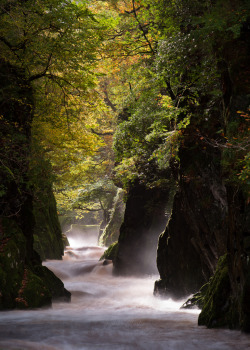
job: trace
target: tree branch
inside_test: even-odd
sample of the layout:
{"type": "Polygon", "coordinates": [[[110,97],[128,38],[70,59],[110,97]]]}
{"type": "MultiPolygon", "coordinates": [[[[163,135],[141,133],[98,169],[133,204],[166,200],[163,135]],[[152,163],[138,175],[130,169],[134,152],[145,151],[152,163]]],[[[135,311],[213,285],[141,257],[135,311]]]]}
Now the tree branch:
{"type": "Polygon", "coordinates": [[[115,106],[109,98],[109,97],[107,89],[107,85],[108,85],[107,81],[104,81],[102,85],[101,84],[103,92],[105,96],[104,98],[104,102],[105,102],[107,106],[111,107],[111,108],[115,113],[117,110],[115,106]]]}
{"type": "Polygon", "coordinates": [[[176,99],[176,97],[172,89],[171,85],[169,81],[165,81],[166,83],[168,92],[172,101],[175,101],[176,99]]]}
{"type": "Polygon", "coordinates": [[[149,40],[147,37],[146,32],[143,25],[140,22],[137,15],[137,12],[135,11],[139,10],[135,8],[135,5],[134,0],[132,0],[133,9],[134,10],[130,12],[133,13],[135,18],[138,23],[139,27],[142,32],[145,39],[149,47],[152,54],[154,55],[155,53],[154,49],[153,49],[149,40]]]}
{"type": "Polygon", "coordinates": [[[29,82],[36,80],[45,76],[51,64],[52,54],[53,53],[50,53],[48,59],[46,66],[42,72],[40,73],[38,73],[34,75],[29,78],[29,82]]]}

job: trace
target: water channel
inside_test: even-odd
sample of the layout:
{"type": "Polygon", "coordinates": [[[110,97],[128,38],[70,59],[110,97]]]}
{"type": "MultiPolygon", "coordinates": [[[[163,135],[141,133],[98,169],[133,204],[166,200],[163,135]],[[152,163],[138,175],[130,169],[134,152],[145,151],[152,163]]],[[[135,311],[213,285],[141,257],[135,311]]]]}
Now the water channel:
{"type": "Polygon", "coordinates": [[[170,299],[163,300],[153,296],[153,285],[158,276],[150,276],[146,278],[122,277],[112,277],[112,264],[104,265],[98,260],[105,249],[94,245],[85,245],[74,242],[73,247],[67,248],[63,261],[48,261],[44,264],[63,280],[65,286],[72,294],[71,303],[54,303],[52,309],[0,312],[0,350],[76,350],[80,349],[103,350],[131,350],[135,349],[156,350],[250,350],[250,336],[237,331],[209,329],[197,326],[197,321],[199,310],[185,311],[179,309],[183,301],[175,302],[170,299]]]}

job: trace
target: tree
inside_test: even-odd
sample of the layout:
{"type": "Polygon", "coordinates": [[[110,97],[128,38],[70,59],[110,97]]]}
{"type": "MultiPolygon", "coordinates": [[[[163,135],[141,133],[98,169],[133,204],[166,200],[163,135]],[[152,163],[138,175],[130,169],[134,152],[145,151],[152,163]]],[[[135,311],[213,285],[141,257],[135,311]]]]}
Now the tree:
{"type": "MultiPolygon", "coordinates": [[[[225,148],[230,152],[230,147],[236,150],[238,142],[239,152],[232,151],[238,160],[233,161],[237,165],[234,172],[241,174],[243,164],[247,167],[247,120],[236,115],[237,127],[245,130],[240,137],[239,133],[232,135],[232,122],[228,118],[228,111],[230,91],[228,72],[230,70],[225,61],[225,49],[229,43],[239,37],[247,17],[249,7],[244,0],[238,6],[228,1],[226,6],[219,1],[215,4],[205,1],[200,2],[192,1],[192,7],[188,1],[173,2],[167,1],[154,2],[148,1],[130,2],[130,6],[121,15],[123,25],[126,26],[130,17],[128,30],[120,33],[118,41],[127,47],[134,48],[129,54],[134,54],[137,58],[137,62],[131,65],[124,76],[124,81],[129,81],[131,88],[130,95],[126,98],[127,119],[119,125],[115,138],[115,150],[117,165],[117,177],[127,184],[137,178],[147,182],[157,169],[168,168],[169,164],[178,162],[178,148],[183,139],[184,131],[192,118],[198,127],[195,134],[197,144],[201,142],[206,147],[205,140],[210,139],[215,148],[220,145],[221,149],[225,148]],[[221,128],[221,133],[211,121],[210,113],[220,104],[218,117],[221,128]],[[139,44],[143,41],[148,52],[140,51],[139,44]],[[203,122],[207,128],[201,132],[198,126],[203,122]],[[245,148],[245,154],[242,148],[244,142],[245,148]],[[224,87],[228,90],[223,92],[224,87]]],[[[243,109],[241,115],[248,115],[247,109],[243,109]]]]}

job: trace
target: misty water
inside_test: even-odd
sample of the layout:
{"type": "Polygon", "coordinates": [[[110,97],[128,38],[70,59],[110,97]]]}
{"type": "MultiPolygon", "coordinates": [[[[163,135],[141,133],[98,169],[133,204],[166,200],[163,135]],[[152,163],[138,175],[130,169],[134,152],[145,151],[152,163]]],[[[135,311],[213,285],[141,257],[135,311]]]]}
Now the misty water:
{"type": "Polygon", "coordinates": [[[180,310],[182,302],[175,302],[170,299],[163,300],[153,296],[153,287],[155,279],[159,276],[150,276],[146,278],[120,277],[112,277],[112,264],[106,265],[98,261],[105,249],[95,245],[95,241],[84,242],[76,238],[71,240],[71,246],[66,250],[63,261],[49,261],[44,264],[56,273],[64,282],[66,287],[72,294],[72,303],[54,303],[52,309],[0,312],[0,350],[14,349],[23,350],[41,350],[100,349],[104,350],[123,349],[138,349],[191,350],[196,349],[209,350],[245,350],[250,349],[250,336],[237,331],[221,330],[209,330],[204,327],[197,327],[197,321],[199,310],[188,311],[180,310]]]}

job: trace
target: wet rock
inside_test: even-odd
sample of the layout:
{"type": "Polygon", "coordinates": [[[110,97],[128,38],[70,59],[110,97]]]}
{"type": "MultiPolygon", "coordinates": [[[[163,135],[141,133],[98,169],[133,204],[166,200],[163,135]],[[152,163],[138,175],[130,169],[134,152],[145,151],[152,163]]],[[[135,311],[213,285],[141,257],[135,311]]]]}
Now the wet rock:
{"type": "Polygon", "coordinates": [[[159,238],[157,257],[157,264],[160,275],[161,281],[157,281],[155,285],[155,294],[165,294],[180,298],[185,297],[198,291],[203,284],[206,283],[215,270],[217,262],[219,256],[225,254],[227,237],[227,230],[226,223],[228,210],[224,203],[226,203],[227,197],[226,191],[215,165],[220,156],[220,152],[212,149],[205,152],[200,148],[196,147],[195,153],[190,150],[192,138],[186,140],[186,145],[180,151],[180,157],[181,165],[179,170],[180,174],[179,187],[174,199],[171,218],[165,231],[159,238]]]}
{"type": "Polygon", "coordinates": [[[31,149],[31,128],[34,110],[32,88],[23,71],[0,60],[0,89],[1,123],[0,134],[1,150],[5,157],[4,166],[0,165],[0,181],[1,185],[0,202],[0,309],[29,308],[34,308],[51,305],[52,295],[64,294],[68,295],[68,291],[63,293],[62,284],[59,289],[59,282],[49,272],[41,274],[42,269],[40,257],[33,248],[35,223],[33,207],[34,201],[34,189],[37,184],[37,178],[31,175],[30,159],[32,158],[31,149]]]}
{"type": "Polygon", "coordinates": [[[114,204],[111,212],[110,219],[99,239],[100,244],[103,246],[108,246],[117,241],[119,236],[120,230],[121,225],[123,221],[125,209],[124,196],[124,192],[122,189],[118,189],[117,193],[114,199],[114,204]]]}
{"type": "Polygon", "coordinates": [[[228,270],[227,254],[219,259],[216,271],[210,281],[207,289],[203,297],[202,304],[202,310],[199,316],[198,323],[200,325],[205,325],[209,327],[215,327],[232,326],[230,303],[228,297],[230,294],[230,282],[228,270]]]}
{"type": "Polygon", "coordinates": [[[38,252],[40,256],[43,261],[47,259],[56,259],[61,260],[64,253],[64,249],[65,239],[63,239],[62,231],[59,223],[55,199],[52,190],[51,186],[47,186],[38,191],[39,197],[34,202],[34,216],[35,220],[34,235],[34,249],[38,252]]]}
{"type": "Polygon", "coordinates": [[[105,259],[103,262],[103,264],[104,266],[109,265],[113,263],[112,260],[105,259]]]}
{"type": "MultiPolygon", "coordinates": [[[[104,252],[100,259],[101,260],[105,259],[104,261],[114,261],[114,260],[116,257],[118,249],[118,242],[114,242],[114,243],[110,245],[108,249],[104,252]]],[[[104,262],[103,263],[104,266],[104,262]]]]}
{"type": "Polygon", "coordinates": [[[47,267],[43,266],[36,266],[35,269],[36,274],[39,276],[51,294],[52,300],[53,301],[58,301],[58,300],[66,302],[70,302],[71,298],[71,293],[64,288],[64,285],[62,281],[50,270],[47,267]]]}
{"type": "Polygon", "coordinates": [[[117,253],[114,260],[114,273],[121,275],[135,275],[152,274],[157,273],[156,262],[156,251],[159,235],[165,228],[168,219],[167,208],[169,201],[169,189],[165,189],[160,187],[151,188],[147,188],[143,185],[137,183],[133,185],[128,194],[123,222],[120,229],[120,233],[118,243],[117,253]]]}
{"type": "Polygon", "coordinates": [[[209,284],[210,283],[206,283],[200,290],[189,298],[181,307],[181,309],[202,309],[204,304],[204,298],[207,288],[208,290],[209,284]]]}

